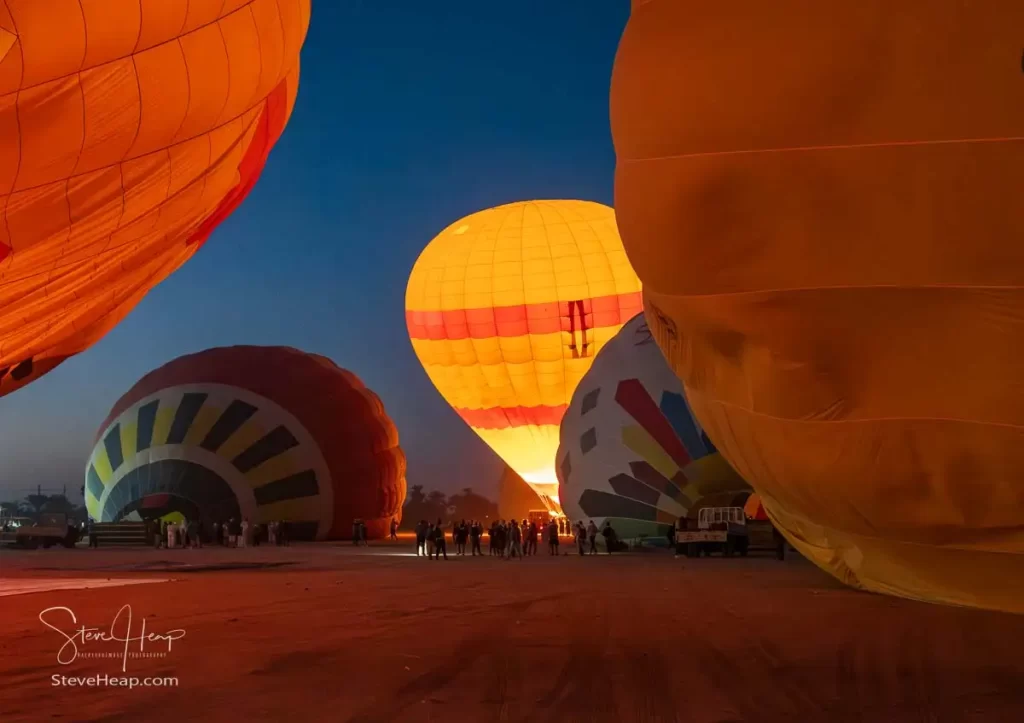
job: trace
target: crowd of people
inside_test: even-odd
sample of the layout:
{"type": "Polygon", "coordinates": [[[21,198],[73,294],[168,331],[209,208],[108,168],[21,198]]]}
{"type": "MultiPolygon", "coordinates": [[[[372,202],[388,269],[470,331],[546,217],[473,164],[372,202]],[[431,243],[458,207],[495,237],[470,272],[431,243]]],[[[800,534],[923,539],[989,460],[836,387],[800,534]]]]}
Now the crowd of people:
{"type": "Polygon", "coordinates": [[[536,555],[540,538],[546,543],[549,556],[557,556],[560,550],[561,536],[568,533],[572,536],[579,555],[597,554],[597,539],[599,535],[604,538],[606,551],[610,554],[619,547],[619,540],[610,522],[606,521],[601,530],[592,520],[585,524],[581,521],[574,524],[555,518],[546,524],[531,520],[494,520],[488,528],[479,520],[452,522],[447,528],[439,518],[435,524],[421,519],[415,527],[416,545],[416,554],[431,559],[447,559],[447,539],[450,534],[456,555],[464,556],[468,544],[471,556],[483,556],[481,544],[482,538],[487,535],[488,555],[510,559],[536,555]]]}
{"type": "Polygon", "coordinates": [[[154,547],[171,549],[178,548],[201,548],[206,543],[227,547],[245,548],[263,543],[280,546],[289,544],[289,527],[287,521],[273,521],[266,524],[251,524],[247,518],[237,519],[233,518],[225,522],[217,522],[207,526],[200,520],[174,522],[150,520],[146,522],[147,538],[153,540],[154,547]]]}

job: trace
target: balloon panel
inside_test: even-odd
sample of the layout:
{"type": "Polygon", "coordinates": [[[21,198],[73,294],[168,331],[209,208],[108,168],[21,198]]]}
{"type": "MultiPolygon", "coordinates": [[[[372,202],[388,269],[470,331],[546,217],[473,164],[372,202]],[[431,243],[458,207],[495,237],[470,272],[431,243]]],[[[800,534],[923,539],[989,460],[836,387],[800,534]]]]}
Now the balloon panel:
{"type": "Polygon", "coordinates": [[[760,494],[770,517],[804,554],[851,585],[928,600],[1024,611],[1023,556],[1024,387],[1019,373],[1024,347],[1024,248],[1019,241],[1024,215],[1017,190],[1024,184],[1024,95],[1020,34],[1024,5],[1008,0],[968,6],[954,0],[915,0],[898,6],[878,0],[842,5],[787,0],[770,6],[748,1],[694,11],[690,3],[638,3],[622,38],[613,73],[611,115],[617,158],[616,207],[625,246],[644,284],[647,314],[659,345],[684,382],[692,408],[719,449],[760,494]]]}
{"type": "Polygon", "coordinates": [[[722,493],[742,493],[749,487],[719,455],[689,408],[680,382],[668,366],[649,331],[643,313],[628,321],[617,335],[600,351],[587,375],[576,390],[561,424],[557,468],[563,509],[572,520],[593,520],[599,525],[610,519],[620,535],[664,537],[669,527],[688,514],[701,499],[722,493]]]}
{"type": "Polygon", "coordinates": [[[398,435],[379,398],[356,377],[325,358],[282,347],[234,347],[213,349],[177,359],[144,377],[117,403],[102,426],[86,470],[86,505],[93,520],[113,521],[143,507],[158,494],[186,500],[207,522],[246,518],[255,523],[286,520],[295,539],[335,539],[349,536],[353,518],[364,518],[370,534],[383,537],[393,516],[399,518],[405,495],[405,457],[398,443],[398,435]]]}
{"type": "Polygon", "coordinates": [[[554,461],[559,423],[573,391],[586,372],[596,353],[641,306],[640,287],[621,246],[612,210],[597,203],[564,200],[519,202],[479,212],[451,224],[425,248],[411,272],[406,295],[406,320],[414,350],[437,389],[469,426],[555,509],[558,499],[554,461]]]}
{"type": "Polygon", "coordinates": [[[0,227],[0,396],[22,387],[101,338],[155,286],[192,256],[216,226],[238,206],[255,183],[293,108],[298,84],[299,54],[309,20],[309,0],[257,0],[247,3],[98,3],[9,1],[0,13],[0,227]]]}

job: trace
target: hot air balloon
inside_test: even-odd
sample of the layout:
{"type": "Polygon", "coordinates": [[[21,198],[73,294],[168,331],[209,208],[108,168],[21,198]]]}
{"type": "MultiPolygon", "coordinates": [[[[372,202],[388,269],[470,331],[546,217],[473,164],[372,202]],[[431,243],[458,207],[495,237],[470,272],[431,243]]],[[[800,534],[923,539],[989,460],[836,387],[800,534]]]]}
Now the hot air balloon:
{"type": "Polygon", "coordinates": [[[616,228],[613,209],[586,201],[552,200],[514,203],[475,213],[450,225],[431,241],[414,264],[406,291],[406,320],[414,350],[437,389],[467,424],[557,512],[558,499],[554,457],[558,442],[558,425],[575,388],[598,351],[641,307],[640,284],[627,261],[616,228]]]}
{"type": "Polygon", "coordinates": [[[191,257],[219,223],[237,207],[255,183],[271,149],[289,118],[297,91],[300,51],[309,21],[309,0],[195,0],[188,2],[12,1],[0,4],[0,203],[0,396],[23,386],[103,337],[152,288],[191,257]]]}
{"type": "Polygon", "coordinates": [[[392,518],[399,518],[406,491],[404,455],[398,443],[398,434],[380,399],[355,376],[324,357],[285,347],[238,346],[212,349],[178,358],[145,376],[117,402],[101,426],[85,472],[85,499],[90,518],[103,522],[117,521],[135,513],[151,517],[180,512],[188,519],[209,523],[246,518],[253,523],[288,522],[290,536],[296,539],[336,539],[350,537],[353,519],[363,519],[371,536],[384,537],[392,518]]]}
{"type": "Polygon", "coordinates": [[[616,207],[625,247],[644,284],[647,317],[659,345],[685,384],[686,397],[711,440],[758,492],[771,519],[801,552],[850,585],[925,600],[1024,612],[1024,290],[1024,203],[1024,76],[1021,63],[1024,4],[1011,0],[967,4],[954,0],[836,3],[743,1],[724,4],[636,1],[616,59],[610,98],[616,157],[616,207]]]}
{"type": "Polygon", "coordinates": [[[531,486],[527,483],[513,470],[506,465],[498,483],[498,497],[497,512],[501,518],[521,520],[530,518],[532,512],[546,509],[544,503],[531,486]]]}
{"type": "Polygon", "coordinates": [[[608,519],[622,538],[663,538],[680,517],[688,517],[699,501],[709,496],[734,498],[750,488],[718,453],[691,412],[681,384],[664,359],[649,330],[643,314],[636,315],[604,346],[575,392],[561,424],[557,467],[562,508],[571,520],[594,520],[599,527],[608,519]]]}

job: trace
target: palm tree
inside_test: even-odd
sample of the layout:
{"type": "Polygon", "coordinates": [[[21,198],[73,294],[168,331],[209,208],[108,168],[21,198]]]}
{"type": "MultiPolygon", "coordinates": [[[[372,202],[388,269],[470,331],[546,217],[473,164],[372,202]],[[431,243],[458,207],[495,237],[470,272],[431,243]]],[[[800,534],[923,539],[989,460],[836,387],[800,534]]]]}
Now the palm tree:
{"type": "Polygon", "coordinates": [[[48,495],[32,493],[26,496],[25,500],[31,508],[33,516],[38,518],[45,504],[49,501],[50,497],[48,495]]]}

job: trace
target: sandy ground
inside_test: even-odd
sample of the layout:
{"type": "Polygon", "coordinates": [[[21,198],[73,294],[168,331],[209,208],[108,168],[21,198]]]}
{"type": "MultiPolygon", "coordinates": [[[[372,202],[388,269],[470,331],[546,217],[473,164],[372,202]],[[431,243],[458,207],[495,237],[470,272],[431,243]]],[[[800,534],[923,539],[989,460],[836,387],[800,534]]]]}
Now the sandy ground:
{"type": "MultiPolygon", "coordinates": [[[[15,594],[0,599],[0,707],[7,721],[333,721],[558,722],[582,721],[783,722],[983,721],[987,723],[1024,720],[1024,617],[927,605],[846,590],[802,560],[682,560],[660,551],[596,558],[538,556],[523,562],[471,557],[431,563],[408,555],[411,545],[362,548],[334,546],[187,551],[59,549],[0,553],[0,587],[50,579],[171,578],[167,583],[15,594]],[[71,607],[79,623],[107,630],[121,606],[131,604],[135,634],[144,615],[148,632],[186,631],[164,657],[126,660],[127,676],[177,676],[178,688],[53,687],[50,676],[121,675],[122,658],[84,657],[91,651],[121,651],[119,644],[80,643],[78,660],[58,666],[57,653],[65,639],[39,621],[40,611],[53,606],[71,607]]],[[[166,643],[154,642],[145,651],[166,651],[166,643]]]]}

